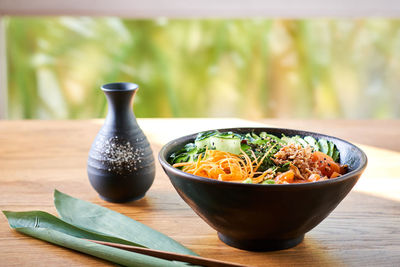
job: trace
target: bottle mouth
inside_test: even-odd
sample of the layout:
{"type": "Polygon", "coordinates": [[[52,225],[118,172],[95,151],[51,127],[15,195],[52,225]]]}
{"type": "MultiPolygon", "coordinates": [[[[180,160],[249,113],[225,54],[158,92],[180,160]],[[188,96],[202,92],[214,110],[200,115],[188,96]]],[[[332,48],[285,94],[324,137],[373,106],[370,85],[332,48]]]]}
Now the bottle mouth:
{"type": "Polygon", "coordinates": [[[102,85],[101,88],[104,91],[133,91],[138,89],[140,87],[136,84],[127,82],[121,82],[117,83],[110,83],[102,85]]]}

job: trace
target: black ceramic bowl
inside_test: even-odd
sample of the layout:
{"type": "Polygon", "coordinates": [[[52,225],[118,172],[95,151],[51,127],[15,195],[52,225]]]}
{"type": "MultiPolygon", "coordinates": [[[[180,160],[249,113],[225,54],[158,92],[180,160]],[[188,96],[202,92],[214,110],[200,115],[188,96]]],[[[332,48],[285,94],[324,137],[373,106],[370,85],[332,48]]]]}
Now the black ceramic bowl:
{"type": "Polygon", "coordinates": [[[220,129],[221,132],[230,131],[241,133],[252,132],[259,133],[263,131],[279,136],[283,133],[288,136],[299,135],[303,137],[309,135],[317,139],[322,138],[334,142],[340,152],[340,163],[349,165],[349,170],[346,174],[334,179],[310,183],[294,184],[249,184],[219,181],[201,177],[186,173],[171,166],[167,160],[172,153],[180,149],[186,144],[194,141],[196,134],[182,137],[168,143],[160,151],[159,160],[164,170],[178,193],[187,204],[207,223],[218,232],[218,236],[224,243],[237,248],[256,251],[278,250],[293,247],[302,241],[306,232],[310,231],[329,215],[350,191],[357,181],[367,165],[367,158],[364,152],[353,144],[337,138],[321,134],[296,130],[273,128],[233,128],[231,129],[220,129]]]}

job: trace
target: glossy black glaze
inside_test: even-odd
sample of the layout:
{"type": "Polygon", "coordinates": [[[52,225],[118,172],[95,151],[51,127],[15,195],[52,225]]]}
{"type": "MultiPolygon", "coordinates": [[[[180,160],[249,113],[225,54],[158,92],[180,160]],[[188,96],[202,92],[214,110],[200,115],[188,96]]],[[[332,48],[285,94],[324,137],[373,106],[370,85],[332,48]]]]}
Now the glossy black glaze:
{"type": "Polygon", "coordinates": [[[108,113],[104,124],[95,139],[90,150],[87,165],[87,170],[89,178],[91,184],[103,199],[112,202],[126,202],[136,200],[142,198],[153,183],[155,172],[155,166],[153,154],[148,141],[137,123],[135,116],[132,109],[133,98],[138,88],[137,84],[127,83],[113,83],[104,85],[101,88],[105,94],[108,102],[108,113]]]}
{"type": "Polygon", "coordinates": [[[343,140],[333,137],[315,133],[288,129],[272,128],[237,128],[233,129],[223,129],[219,131],[232,131],[241,133],[252,132],[259,133],[263,131],[279,136],[283,133],[288,136],[298,135],[303,136],[310,135],[317,139],[324,138],[335,143],[340,152],[340,163],[349,165],[349,173],[335,179],[311,183],[272,185],[248,184],[218,181],[189,174],[173,167],[166,161],[173,152],[182,148],[185,144],[194,140],[196,134],[179,138],[170,142],[163,147],[159,154],[159,160],[161,164],[179,195],[198,215],[217,231],[221,240],[231,246],[246,250],[261,251],[285,249],[297,245],[303,240],[304,234],[312,229],[331,213],[350,191],[357,181],[367,165],[367,158],[364,152],[357,147],[343,140]]]}

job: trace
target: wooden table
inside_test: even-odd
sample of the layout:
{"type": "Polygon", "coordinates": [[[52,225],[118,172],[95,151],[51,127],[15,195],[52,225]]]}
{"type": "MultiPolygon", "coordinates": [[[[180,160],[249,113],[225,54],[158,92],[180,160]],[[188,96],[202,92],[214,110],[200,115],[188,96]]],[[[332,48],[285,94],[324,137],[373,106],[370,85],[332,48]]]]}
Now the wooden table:
{"type": "MultiPolygon", "coordinates": [[[[56,214],[51,194],[55,188],[74,196],[110,208],[133,218],[168,235],[203,256],[256,266],[335,266],[339,265],[362,266],[399,266],[400,262],[400,121],[316,121],[266,120],[255,122],[233,119],[143,119],[138,121],[151,143],[155,156],[165,142],[181,135],[202,130],[223,127],[269,125],[304,129],[331,134],[360,144],[369,157],[369,164],[364,174],[354,189],[327,219],[307,234],[304,242],[294,248],[282,251],[258,253],[243,251],[227,246],[218,239],[215,231],[199,218],[179,197],[158,163],[155,182],[145,198],[137,202],[126,204],[111,204],[100,199],[89,184],[86,173],[86,159],[91,143],[102,124],[102,120],[72,121],[0,121],[0,209],[17,211],[32,210],[42,210],[56,214]]],[[[10,229],[4,216],[0,214],[0,266],[107,266],[108,262],[22,235],[10,229]]]]}

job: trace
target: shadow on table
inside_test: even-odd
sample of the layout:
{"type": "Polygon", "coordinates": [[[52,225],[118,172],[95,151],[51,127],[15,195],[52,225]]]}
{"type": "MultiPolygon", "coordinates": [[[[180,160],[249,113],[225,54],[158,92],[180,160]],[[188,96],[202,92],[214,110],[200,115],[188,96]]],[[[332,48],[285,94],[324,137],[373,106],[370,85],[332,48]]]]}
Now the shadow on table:
{"type": "Polygon", "coordinates": [[[390,265],[400,261],[400,233],[398,230],[400,223],[400,201],[393,200],[372,196],[368,194],[356,192],[351,192],[345,200],[337,207],[335,211],[318,226],[306,234],[305,240],[297,247],[287,250],[272,252],[264,252],[262,257],[270,264],[279,265],[335,266],[344,264],[349,265],[368,266],[382,264],[390,265]]]}

